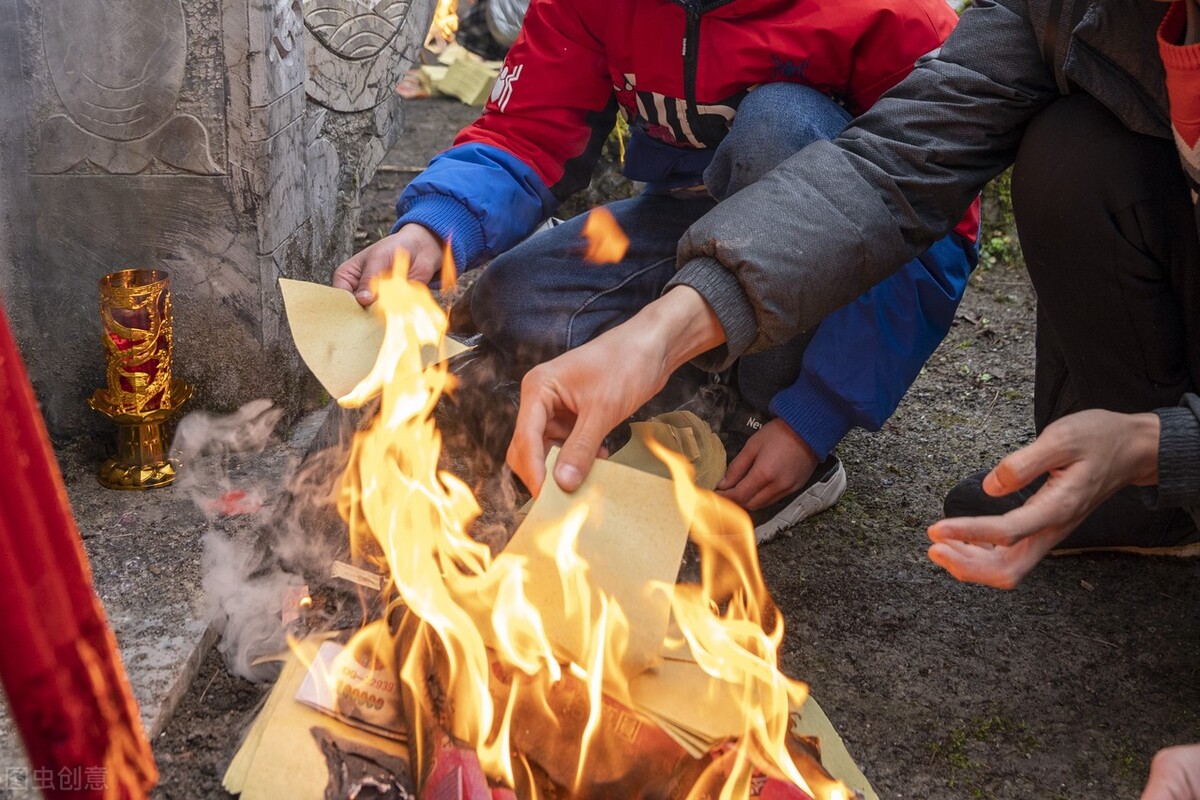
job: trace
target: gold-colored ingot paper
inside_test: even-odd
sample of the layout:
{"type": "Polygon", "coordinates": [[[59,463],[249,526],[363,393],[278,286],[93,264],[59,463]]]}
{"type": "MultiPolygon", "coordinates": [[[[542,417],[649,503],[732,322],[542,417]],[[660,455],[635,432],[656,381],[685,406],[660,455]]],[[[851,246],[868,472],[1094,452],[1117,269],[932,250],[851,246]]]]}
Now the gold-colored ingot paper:
{"type": "Polygon", "coordinates": [[[98,479],[106,487],[118,489],[144,489],[167,485],[175,479],[175,467],[167,458],[162,426],[191,395],[191,387],[172,377],[173,325],[167,273],[159,270],[131,269],[105,275],[99,282],[100,311],[106,366],[107,386],[96,390],[88,402],[90,407],[110,418],[118,427],[118,452],[101,466],[98,479]]]}

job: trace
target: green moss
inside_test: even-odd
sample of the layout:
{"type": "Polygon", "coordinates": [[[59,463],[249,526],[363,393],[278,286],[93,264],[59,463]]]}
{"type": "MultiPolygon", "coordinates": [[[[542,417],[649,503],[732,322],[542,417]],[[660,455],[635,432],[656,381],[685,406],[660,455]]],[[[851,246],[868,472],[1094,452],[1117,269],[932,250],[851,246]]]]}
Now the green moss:
{"type": "Polygon", "coordinates": [[[1027,723],[1009,719],[999,714],[991,714],[966,721],[961,726],[950,729],[943,738],[929,743],[928,747],[932,760],[943,761],[949,773],[947,781],[948,787],[961,789],[965,796],[992,799],[993,795],[986,785],[993,776],[991,766],[984,762],[972,758],[972,754],[985,750],[979,745],[990,744],[989,750],[996,750],[995,743],[1004,742],[1008,749],[1015,748],[1028,753],[1038,749],[1041,743],[1029,732],[1027,723]]]}
{"type": "Polygon", "coordinates": [[[982,192],[982,220],[980,244],[980,267],[986,270],[998,266],[1024,266],[1016,231],[1016,226],[1012,203],[1011,169],[1006,171],[989,183],[982,192]]]}

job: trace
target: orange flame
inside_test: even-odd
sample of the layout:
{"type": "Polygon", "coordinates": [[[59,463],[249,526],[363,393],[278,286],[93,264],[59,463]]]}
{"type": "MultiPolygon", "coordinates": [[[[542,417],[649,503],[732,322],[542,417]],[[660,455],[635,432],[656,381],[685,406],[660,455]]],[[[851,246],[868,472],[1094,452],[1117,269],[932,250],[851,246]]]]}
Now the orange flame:
{"type": "Polygon", "coordinates": [[[603,207],[596,207],[589,212],[584,227],[583,234],[587,242],[584,259],[595,264],[616,263],[622,260],[629,246],[629,239],[623,232],[610,211],[603,207]]]}
{"type": "MultiPolygon", "coordinates": [[[[585,716],[574,725],[576,760],[565,768],[577,791],[606,756],[596,733],[615,706],[636,710],[626,656],[631,634],[627,610],[592,583],[589,563],[579,554],[578,540],[591,512],[586,494],[536,540],[532,556],[506,551],[496,556],[466,533],[480,509],[466,484],[438,468],[441,440],[432,418],[436,402],[451,380],[443,363],[424,368],[421,353],[441,348],[448,322],[425,286],[408,280],[407,254],[399,253],[394,270],[378,284],[379,305],[386,320],[384,343],[372,372],[340,403],[355,407],[378,395],[381,408],[370,428],[356,436],[340,490],[339,509],[349,526],[355,556],[386,563],[395,592],[385,620],[409,610],[439,647],[444,674],[438,674],[450,698],[447,731],[476,751],[490,780],[530,788],[529,767],[513,747],[514,717],[531,714],[555,722],[553,696],[580,686],[574,707],[586,706],[585,716]],[[562,613],[574,628],[569,649],[551,640],[544,611],[531,595],[542,596],[555,576],[545,574],[547,564],[556,570],[562,613]],[[508,676],[506,691],[496,694],[497,670],[508,676]]],[[[695,488],[686,460],[653,442],[647,443],[671,471],[677,503],[702,554],[702,584],[651,586],[667,595],[678,635],[665,646],[686,649],[715,692],[737,705],[725,755],[714,760],[689,795],[698,800],[716,786],[721,799],[748,797],[753,768],[803,787],[816,786],[822,798],[844,797],[841,785],[799,772],[786,747],[790,710],[807,697],[807,687],[784,676],[775,666],[784,628],[762,579],[751,527],[746,515],[726,500],[695,488]]],[[[395,668],[412,696],[427,697],[429,656],[412,646],[395,668]]],[[[347,648],[377,647],[378,626],[372,626],[347,648]]],[[[615,225],[610,214],[592,214],[597,226],[615,225]]],[[[560,735],[548,726],[544,737],[560,735]]],[[[428,732],[411,730],[418,740],[428,732]]]]}
{"type": "Polygon", "coordinates": [[[441,291],[446,292],[455,288],[457,284],[457,272],[452,249],[448,240],[443,250],[443,254],[440,275],[441,291]]]}
{"type": "Polygon", "coordinates": [[[430,30],[430,38],[436,37],[445,42],[453,42],[457,31],[459,22],[457,12],[457,0],[438,0],[434,13],[430,30]]]}

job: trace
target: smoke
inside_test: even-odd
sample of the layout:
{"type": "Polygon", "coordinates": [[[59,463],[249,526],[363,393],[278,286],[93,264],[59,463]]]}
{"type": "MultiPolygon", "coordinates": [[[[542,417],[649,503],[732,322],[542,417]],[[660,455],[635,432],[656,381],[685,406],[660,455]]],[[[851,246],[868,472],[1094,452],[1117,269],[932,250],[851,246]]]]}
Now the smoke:
{"type": "MultiPolygon", "coordinates": [[[[198,412],[187,416],[178,425],[171,456],[179,465],[178,485],[205,514],[210,526],[203,539],[202,567],[206,617],[221,637],[219,648],[231,673],[256,681],[273,678],[278,665],[262,661],[285,651],[288,629],[284,621],[296,600],[329,576],[330,564],[346,550],[347,537],[334,508],[334,493],[347,451],[339,437],[316,436],[321,445],[285,469],[282,478],[265,475],[270,457],[262,454],[268,446],[279,444],[275,431],[283,412],[266,400],[255,400],[229,416],[198,412]]],[[[336,600],[322,604],[316,612],[305,615],[304,624],[319,625],[348,604],[336,600]]]]}
{"type": "Polygon", "coordinates": [[[207,619],[221,637],[218,646],[231,673],[253,681],[263,681],[274,677],[276,667],[258,660],[286,651],[286,632],[282,622],[283,602],[289,587],[303,587],[303,578],[280,570],[257,574],[258,556],[254,548],[211,530],[205,537],[202,561],[207,619]]]}
{"type": "MultiPolygon", "coordinates": [[[[317,631],[357,627],[383,610],[380,594],[331,575],[334,561],[350,562],[348,530],[337,512],[337,495],[354,435],[376,416],[377,402],[355,411],[332,404],[308,448],[276,478],[246,465],[270,462],[280,442],[275,430],[282,415],[268,400],[257,400],[228,415],[193,413],[179,423],[171,455],[179,465],[177,484],[205,514],[209,524],[202,559],[207,619],[221,637],[218,647],[231,673],[255,681],[272,679],[279,666],[272,658],[286,651],[288,633],[300,636],[317,631]],[[297,608],[297,599],[307,596],[307,604],[297,608]]],[[[435,418],[443,436],[442,466],[472,487],[483,511],[469,533],[497,553],[506,545],[520,518],[517,510],[525,499],[503,461],[515,420],[520,385],[497,366],[485,347],[483,351],[450,366],[460,377],[458,388],[439,404],[435,418]]],[[[371,570],[371,565],[355,561],[355,566],[371,570]]]]}

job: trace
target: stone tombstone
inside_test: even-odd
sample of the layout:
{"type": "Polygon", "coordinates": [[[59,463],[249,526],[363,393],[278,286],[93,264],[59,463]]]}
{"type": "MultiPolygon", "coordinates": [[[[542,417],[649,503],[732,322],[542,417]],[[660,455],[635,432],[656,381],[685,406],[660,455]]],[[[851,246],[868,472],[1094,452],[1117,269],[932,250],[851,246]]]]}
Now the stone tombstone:
{"type": "Polygon", "coordinates": [[[270,397],[293,410],[321,399],[291,346],[276,283],[280,277],[327,281],[332,269],[351,253],[360,193],[400,130],[401,108],[393,87],[416,56],[432,18],[435,0],[0,0],[0,290],[52,433],[61,436],[98,433],[108,425],[85,406],[85,398],[104,381],[96,282],[107,272],[134,267],[169,271],[176,329],[176,374],[196,386],[191,408],[229,409],[256,397],[270,397]]]}

